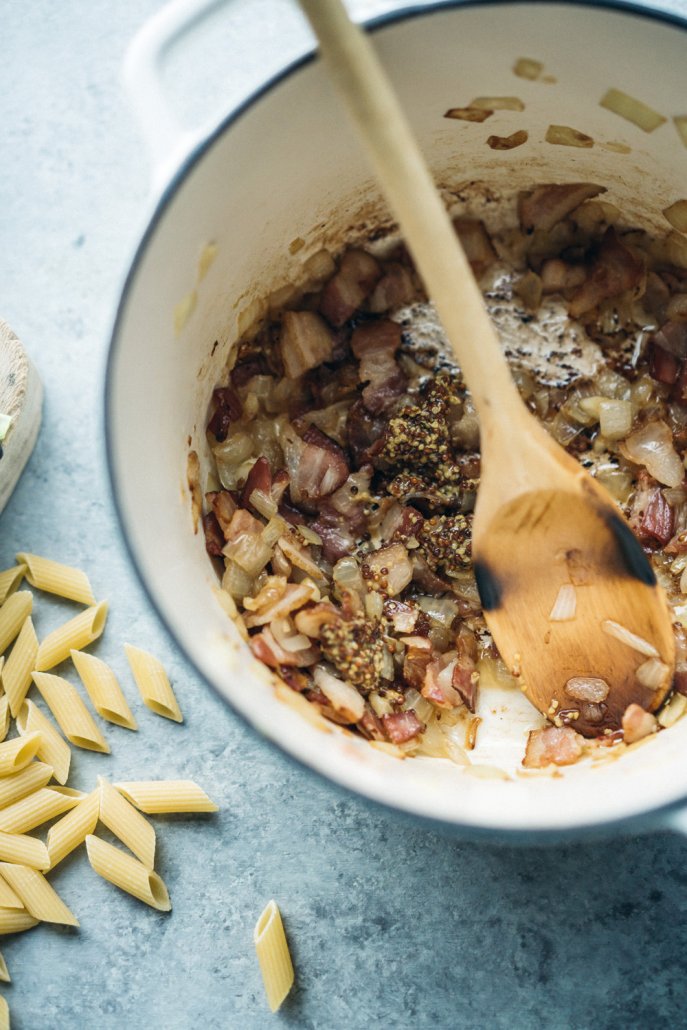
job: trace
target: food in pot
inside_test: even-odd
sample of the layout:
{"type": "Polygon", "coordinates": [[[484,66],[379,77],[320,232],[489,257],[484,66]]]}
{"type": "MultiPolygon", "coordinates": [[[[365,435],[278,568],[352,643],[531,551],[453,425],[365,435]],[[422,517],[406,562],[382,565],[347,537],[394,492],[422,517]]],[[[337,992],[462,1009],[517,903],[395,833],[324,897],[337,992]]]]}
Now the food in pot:
{"type": "MultiPolygon", "coordinates": [[[[471,522],[480,475],[479,426],[458,366],[402,242],[377,242],[346,249],[335,262],[324,252],[309,261],[315,279],[238,344],[225,383],[214,391],[207,431],[215,463],[214,487],[206,493],[203,520],[207,550],[216,561],[253,653],[325,717],[404,753],[437,755],[465,762],[465,747],[474,747],[480,678],[517,686],[518,669],[506,670],[485,627],[471,563],[471,522]]],[[[551,434],[606,487],[629,519],[674,607],[678,658],[674,691],[687,694],[687,640],[680,621],[687,584],[687,496],[684,461],[687,445],[687,249],[673,232],[661,240],[624,224],[596,183],[538,185],[517,198],[516,211],[497,225],[487,196],[482,218],[464,213],[453,222],[481,285],[523,399],[551,434]]],[[[630,705],[620,732],[599,731],[599,740],[585,741],[573,730],[579,714],[602,725],[608,683],[578,676],[568,682],[569,708],[548,712],[552,726],[531,731],[523,763],[530,767],[571,764],[592,749],[639,741],[665,724],[630,705]]],[[[658,682],[666,669],[627,629],[608,620],[603,629],[646,655],[636,674],[646,687],[658,682]]],[[[577,589],[584,581],[574,570],[551,610],[551,622],[575,619],[577,589]]]]}

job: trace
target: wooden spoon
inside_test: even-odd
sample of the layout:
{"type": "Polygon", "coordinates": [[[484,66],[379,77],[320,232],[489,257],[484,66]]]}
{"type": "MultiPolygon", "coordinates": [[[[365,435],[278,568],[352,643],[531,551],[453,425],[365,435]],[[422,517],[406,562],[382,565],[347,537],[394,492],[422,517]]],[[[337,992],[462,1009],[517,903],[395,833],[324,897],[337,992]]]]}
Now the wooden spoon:
{"type": "Polygon", "coordinates": [[[568,723],[587,736],[619,728],[624,710],[633,702],[650,711],[660,706],[673,681],[675,646],[668,606],[645,554],[610,496],[554,441],[527,410],[518,393],[467,260],[409,126],[367,36],[350,21],[341,0],[299,0],[320,42],[322,53],[371,158],[379,180],[446,331],[477,409],[481,430],[482,478],[475,512],[472,543],[475,573],[487,623],[506,665],[521,679],[522,689],[538,709],[559,725],[568,723]],[[575,617],[561,622],[549,618],[558,598],[575,602],[575,617]]]}

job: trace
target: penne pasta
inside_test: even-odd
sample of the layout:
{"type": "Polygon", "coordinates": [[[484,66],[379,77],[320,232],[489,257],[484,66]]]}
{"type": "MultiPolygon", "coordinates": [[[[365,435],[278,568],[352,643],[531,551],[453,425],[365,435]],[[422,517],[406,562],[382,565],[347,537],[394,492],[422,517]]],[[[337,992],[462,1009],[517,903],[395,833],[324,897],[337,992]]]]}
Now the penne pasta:
{"type": "Polygon", "coordinates": [[[2,605],[8,597],[16,591],[22,580],[26,572],[27,567],[23,564],[20,564],[0,572],[0,605],[2,605]]]}
{"type": "Polygon", "coordinates": [[[7,881],[0,875],[0,908],[13,908],[22,909],[24,906],[22,902],[17,896],[7,881]]]}
{"type": "Polygon", "coordinates": [[[275,901],[271,899],[259,918],[254,931],[254,942],[269,1006],[273,1013],[279,1008],[288,994],[294,982],[294,971],[280,913],[275,901]]]}
{"type": "Polygon", "coordinates": [[[47,840],[47,848],[50,861],[50,869],[52,869],[85,840],[86,836],[93,833],[98,822],[100,802],[100,789],[98,788],[85,797],[69,812],[49,829],[47,840]]]}
{"type": "Polygon", "coordinates": [[[33,680],[67,740],[74,745],[88,750],[109,753],[110,749],[77,691],[66,679],[52,674],[41,672],[33,672],[33,680]]]}
{"type": "Polygon", "coordinates": [[[24,864],[40,870],[47,870],[49,866],[49,859],[47,849],[43,842],[29,835],[15,834],[10,834],[0,831],[0,862],[24,864]]]}
{"type": "MultiPolygon", "coordinates": [[[[23,909],[4,909],[0,908],[0,934],[8,934],[25,931],[34,927],[40,922],[23,909]]],[[[2,1026],[2,1022],[0,1022],[0,1029],[2,1026]]]]}
{"type": "MultiPolygon", "coordinates": [[[[39,731],[42,739],[36,754],[41,761],[52,767],[55,779],[61,784],[65,784],[68,777],[71,758],[71,749],[52,723],[36,705],[30,700],[26,700],[16,719],[16,724],[20,734],[28,734],[34,731],[39,731]]],[[[2,780],[0,780],[0,791],[2,786],[2,780]]]]}
{"type": "Polygon", "coordinates": [[[15,718],[22,705],[31,684],[31,675],[35,666],[38,649],[38,642],[30,615],[25,621],[17,637],[11,652],[4,665],[2,675],[2,684],[8,699],[11,714],[15,718]]]}
{"type": "Polygon", "coordinates": [[[141,811],[148,814],[208,812],[218,811],[218,807],[197,784],[189,780],[161,780],[157,781],[131,781],[115,783],[115,788],[129,801],[141,811]]]}
{"type": "Polygon", "coordinates": [[[0,862],[0,872],[23,902],[25,910],[32,916],[40,921],[75,926],[80,925],[77,919],[43,875],[35,869],[22,865],[14,865],[0,862]]]}
{"type": "Polygon", "coordinates": [[[3,694],[0,698],[0,742],[4,741],[9,730],[10,718],[9,702],[7,695],[3,694]]]}
{"type": "Polygon", "coordinates": [[[53,668],[69,657],[71,649],[80,650],[96,640],[103,632],[107,618],[108,606],[105,601],[88,608],[50,633],[40,644],[35,669],[42,672],[53,668]]]}
{"type": "Polygon", "coordinates": [[[44,787],[0,810],[0,830],[9,833],[24,833],[33,829],[75,807],[85,795],[70,788],[50,788],[44,787]]]}
{"type": "MultiPolygon", "coordinates": [[[[9,972],[4,956],[0,952],[0,981],[8,983],[11,982],[11,978],[9,972]]],[[[2,1027],[2,1023],[0,1019],[0,1028],[2,1027]]]]}
{"type": "Polygon", "coordinates": [[[123,694],[113,670],[102,660],[85,652],[72,650],[71,655],[74,665],[96,711],[101,717],[115,724],[131,730],[137,730],[138,726],[123,694]]]}
{"type": "Polygon", "coordinates": [[[148,652],[125,643],[125,650],[131,670],[143,701],[152,711],[161,716],[177,722],[183,722],[183,717],[167,675],[160,661],[148,652]]]}
{"type": "Polygon", "coordinates": [[[22,563],[26,570],[25,575],[28,582],[34,588],[91,606],[97,604],[86,573],[77,568],[71,567],[40,556],[21,551],[16,557],[17,563],[22,563]]]}
{"type": "Polygon", "coordinates": [[[106,780],[99,775],[98,780],[100,791],[100,805],[99,818],[133,853],[149,870],[154,868],[155,842],[155,832],[153,826],[106,780]]]}
{"type": "Polygon", "coordinates": [[[0,809],[27,795],[39,789],[47,784],[53,775],[53,770],[51,766],[35,760],[19,772],[0,779],[0,809]]]}
{"type": "Polygon", "coordinates": [[[40,732],[34,731],[24,736],[20,736],[0,743],[0,777],[10,775],[28,766],[35,756],[42,743],[42,737],[40,732]]]}
{"type": "Polygon", "coordinates": [[[96,873],[126,892],[160,911],[171,911],[171,904],[166,887],[161,877],[136,859],[94,835],[89,835],[85,838],[89,862],[96,873]]]}
{"type": "Polygon", "coordinates": [[[27,617],[32,613],[33,597],[29,591],[20,591],[11,595],[0,607],[0,654],[4,653],[19,633],[27,617]]]}
{"type": "Polygon", "coordinates": [[[5,998],[0,994],[0,1030],[10,1030],[10,1013],[9,1006],[5,998]]]}

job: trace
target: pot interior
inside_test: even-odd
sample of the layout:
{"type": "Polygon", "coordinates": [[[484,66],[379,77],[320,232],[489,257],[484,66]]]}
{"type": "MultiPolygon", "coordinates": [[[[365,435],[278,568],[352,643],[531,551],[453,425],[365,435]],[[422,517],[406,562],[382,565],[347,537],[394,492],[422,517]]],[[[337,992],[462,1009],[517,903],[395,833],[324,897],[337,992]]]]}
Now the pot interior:
{"type": "MultiPolygon", "coordinates": [[[[527,731],[538,720],[527,702],[512,692],[484,691],[480,711],[490,726],[481,728],[473,772],[439,759],[397,760],[333,725],[308,721],[290,705],[240,639],[217,598],[217,578],[205,553],[202,531],[194,535],[187,476],[187,454],[195,448],[205,469],[208,455],[204,429],[212,387],[221,382],[228,355],[240,332],[264,310],[260,300],[284,285],[302,280],[304,262],[324,245],[333,251],[391,222],[366,162],[318,62],[306,62],[269,88],[225,124],[179,174],[158,205],[127,282],[113,337],[107,385],[107,426],[110,466],[116,500],[133,558],[152,599],[171,632],[207,680],[262,733],[308,765],[345,786],[397,808],[450,823],[502,829],[556,829],[594,825],[633,815],[687,795],[686,719],[619,761],[580,764],[555,775],[523,775],[519,767],[527,731]]],[[[670,230],[661,210],[682,197],[687,153],[671,118],[685,113],[684,29],[625,11],[563,4],[510,3],[442,8],[385,24],[375,32],[375,42],[446,198],[454,207],[501,198],[512,212],[514,194],[537,183],[591,181],[608,187],[605,199],[623,210],[624,220],[663,235],[670,230]],[[650,134],[598,104],[610,86],[634,95],[667,119],[650,134]],[[445,119],[447,108],[465,106],[478,96],[518,97],[524,110],[500,110],[483,124],[445,119]],[[560,146],[544,141],[550,124],[569,126],[593,138],[592,147],[560,146]],[[528,143],[509,151],[492,151],[485,140],[526,129],[528,143]],[[525,56],[543,63],[543,78],[528,80],[514,75],[514,63],[525,56]]]]}

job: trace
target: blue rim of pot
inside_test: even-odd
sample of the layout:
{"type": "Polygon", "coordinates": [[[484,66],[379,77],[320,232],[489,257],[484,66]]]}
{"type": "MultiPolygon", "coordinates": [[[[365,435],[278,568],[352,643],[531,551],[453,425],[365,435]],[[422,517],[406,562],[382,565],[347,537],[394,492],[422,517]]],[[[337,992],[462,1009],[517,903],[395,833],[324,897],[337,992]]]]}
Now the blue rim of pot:
{"type": "MultiPolygon", "coordinates": [[[[489,827],[440,819],[399,808],[363,794],[335,780],[295,755],[271,737],[266,737],[199,669],[185,647],[181,644],[148,585],[127,532],[126,521],[118,496],[111,425],[113,408],[113,371],[122,323],[130,292],[148,245],[179,187],[214,144],[258,102],[298,71],[312,63],[318,56],[315,48],[289,64],[231,110],[208,135],[193,147],[170,178],[157,201],[135,252],[121,290],[110,337],[104,383],[104,432],[108,480],[121,535],[126,551],[147,599],[170,639],[204,683],[228,705],[234,715],[253,733],[267,742],[295,765],[318,777],[330,787],[349,797],[354,797],[387,813],[446,835],[477,841],[506,844],[539,844],[599,839],[634,834],[639,830],[666,829],[669,815],[687,807],[687,795],[644,812],[602,822],[555,828],[521,827],[489,827]]],[[[528,4],[548,4],[551,0],[438,0],[424,6],[411,5],[379,16],[365,23],[367,30],[373,32],[400,22],[462,8],[513,6],[528,4]]],[[[687,32],[687,17],[624,0],[557,0],[563,6],[613,11],[656,21],[687,32]]]]}

